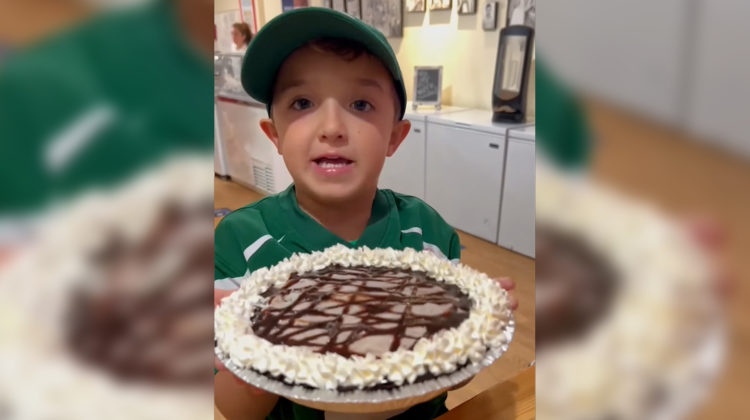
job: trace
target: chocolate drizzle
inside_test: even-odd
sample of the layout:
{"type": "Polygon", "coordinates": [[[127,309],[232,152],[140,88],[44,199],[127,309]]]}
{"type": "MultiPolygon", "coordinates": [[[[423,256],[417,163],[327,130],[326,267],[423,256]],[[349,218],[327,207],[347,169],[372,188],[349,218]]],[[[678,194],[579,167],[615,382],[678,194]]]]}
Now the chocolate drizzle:
{"type": "Polygon", "coordinates": [[[430,336],[441,330],[456,327],[469,316],[472,300],[456,286],[438,282],[423,272],[384,267],[347,267],[332,265],[321,270],[305,274],[294,273],[283,287],[270,289],[262,295],[269,298],[269,304],[252,319],[253,330],[256,335],[276,344],[311,347],[319,353],[335,352],[345,357],[405,349],[411,349],[419,338],[430,336]]]}
{"type": "Polygon", "coordinates": [[[205,281],[212,271],[213,261],[212,225],[205,222],[211,210],[211,202],[201,203],[184,208],[176,204],[166,205],[154,226],[140,241],[128,242],[115,233],[90,258],[89,263],[100,271],[95,287],[79,287],[73,290],[71,302],[66,315],[66,339],[72,353],[81,361],[100,368],[121,380],[136,382],[148,382],[172,386],[210,385],[213,378],[208,368],[212,357],[210,342],[213,332],[211,317],[212,286],[205,281]],[[170,251],[182,257],[184,262],[168,270],[155,270],[156,262],[170,251]],[[183,240],[188,233],[190,240],[183,240]]]}
{"type": "Polygon", "coordinates": [[[619,281],[615,270],[596,250],[579,237],[544,225],[538,225],[536,232],[536,344],[538,349],[563,341],[577,338],[586,333],[594,325],[607,314],[618,288],[619,281]]]}

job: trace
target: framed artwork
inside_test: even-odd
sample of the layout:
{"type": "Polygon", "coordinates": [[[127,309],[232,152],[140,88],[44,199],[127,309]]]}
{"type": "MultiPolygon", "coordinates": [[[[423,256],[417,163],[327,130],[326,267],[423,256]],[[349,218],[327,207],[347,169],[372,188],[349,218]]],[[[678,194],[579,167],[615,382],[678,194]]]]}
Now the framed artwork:
{"type": "Polygon", "coordinates": [[[309,1],[307,0],[282,0],[282,12],[284,12],[298,8],[303,7],[308,7],[309,5],[309,1]]]}
{"type": "Polygon", "coordinates": [[[497,17],[498,1],[488,0],[485,4],[482,15],[482,26],[485,31],[492,31],[496,29],[497,25],[497,17]]]}
{"type": "Polygon", "coordinates": [[[426,2],[429,0],[406,0],[406,11],[411,13],[418,12],[425,12],[426,10],[426,2]]]}
{"type": "Polygon", "coordinates": [[[426,1],[428,0],[406,0],[406,11],[411,13],[418,12],[425,12],[426,10],[426,1]]]}
{"type": "Polygon", "coordinates": [[[358,19],[361,19],[361,7],[360,0],[347,0],[345,1],[346,13],[358,19]]]}
{"type": "Polygon", "coordinates": [[[362,21],[374,27],[382,32],[387,37],[403,37],[402,12],[402,6],[403,2],[400,0],[366,0],[361,2],[361,7],[362,21]]]}
{"type": "Polygon", "coordinates": [[[414,83],[413,106],[415,108],[420,105],[433,105],[440,109],[442,86],[442,66],[416,66],[414,73],[414,83]]]}
{"type": "Polygon", "coordinates": [[[342,12],[346,12],[346,1],[344,0],[328,0],[328,7],[331,9],[336,10],[342,12]]]}
{"type": "Polygon", "coordinates": [[[452,1],[450,0],[429,0],[430,2],[430,10],[449,10],[451,9],[452,1]]]}
{"type": "Polygon", "coordinates": [[[535,4],[536,0],[508,0],[507,5],[508,3],[506,26],[517,25],[522,25],[534,28],[535,26],[535,4]]]}
{"type": "Polygon", "coordinates": [[[477,0],[457,0],[457,8],[459,14],[475,14],[477,10],[477,0]]]}

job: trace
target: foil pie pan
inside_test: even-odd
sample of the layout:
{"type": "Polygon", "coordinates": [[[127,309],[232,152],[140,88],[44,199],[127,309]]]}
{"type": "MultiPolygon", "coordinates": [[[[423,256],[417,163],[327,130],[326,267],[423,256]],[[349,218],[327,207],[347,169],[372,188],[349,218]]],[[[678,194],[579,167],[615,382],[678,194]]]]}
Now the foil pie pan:
{"type": "Polygon", "coordinates": [[[507,342],[501,347],[489,349],[482,360],[477,363],[471,363],[451,373],[412,384],[405,384],[396,388],[387,390],[360,390],[344,391],[321,389],[313,389],[299,385],[291,384],[265,376],[257,371],[239,366],[216,346],[215,353],[228,370],[248,384],[307,406],[323,410],[345,412],[375,412],[412,406],[435,397],[448,389],[468,380],[497,360],[507,351],[515,331],[515,321],[512,315],[509,321],[502,330],[507,342]]]}

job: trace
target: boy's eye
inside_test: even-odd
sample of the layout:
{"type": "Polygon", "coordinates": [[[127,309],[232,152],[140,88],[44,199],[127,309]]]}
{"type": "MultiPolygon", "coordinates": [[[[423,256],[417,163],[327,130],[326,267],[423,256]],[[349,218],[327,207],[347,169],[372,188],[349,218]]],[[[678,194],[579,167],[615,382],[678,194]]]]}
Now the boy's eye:
{"type": "Polygon", "coordinates": [[[370,111],[374,108],[373,107],[370,103],[364,100],[357,100],[352,103],[351,107],[355,110],[365,112],[370,111]]]}
{"type": "Polygon", "coordinates": [[[292,108],[296,110],[303,110],[308,108],[312,106],[312,102],[309,100],[305,98],[300,98],[295,100],[294,100],[292,104],[292,108]]]}

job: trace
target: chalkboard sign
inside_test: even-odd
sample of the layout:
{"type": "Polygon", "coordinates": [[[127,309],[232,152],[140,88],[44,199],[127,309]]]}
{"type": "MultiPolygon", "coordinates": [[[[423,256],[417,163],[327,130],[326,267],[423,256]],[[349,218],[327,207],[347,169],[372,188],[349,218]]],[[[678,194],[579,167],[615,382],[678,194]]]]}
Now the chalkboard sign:
{"type": "Polygon", "coordinates": [[[414,107],[421,105],[434,105],[439,109],[441,100],[442,80],[442,66],[426,67],[419,67],[415,67],[414,86],[414,97],[413,101],[414,107]]]}

